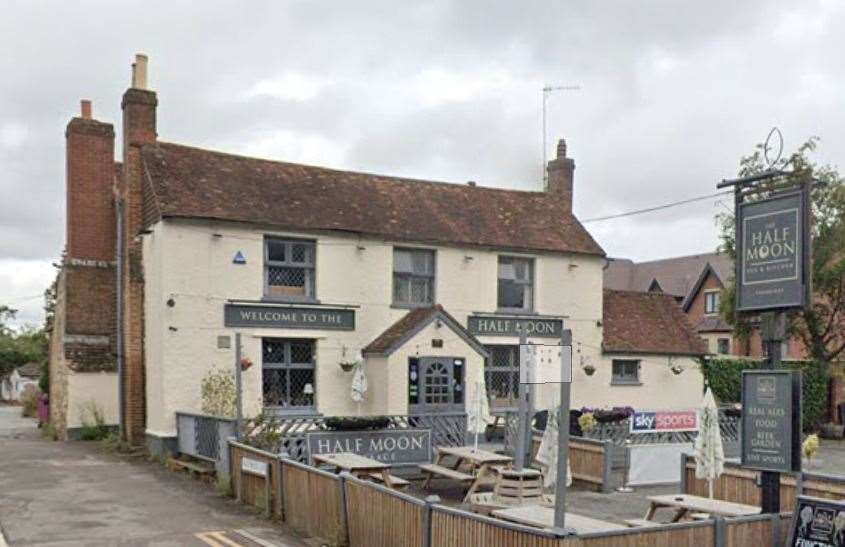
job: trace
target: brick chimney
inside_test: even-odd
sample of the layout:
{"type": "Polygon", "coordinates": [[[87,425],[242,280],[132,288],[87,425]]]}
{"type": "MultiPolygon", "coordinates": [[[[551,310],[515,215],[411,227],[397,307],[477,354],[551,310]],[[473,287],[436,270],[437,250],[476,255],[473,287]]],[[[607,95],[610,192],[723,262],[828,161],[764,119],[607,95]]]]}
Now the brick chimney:
{"type": "Polygon", "coordinates": [[[559,139],[557,147],[557,154],[556,158],[548,162],[547,168],[548,180],[546,191],[551,195],[556,196],[564,203],[568,211],[572,212],[573,198],[573,185],[575,164],[573,159],[567,157],[567,147],[565,139],[559,139]]]}
{"type": "Polygon", "coordinates": [[[137,54],[132,67],[131,83],[122,98],[123,122],[123,179],[118,189],[122,219],[121,293],[123,306],[121,311],[122,337],[123,434],[130,444],[140,445],[145,443],[146,418],[144,346],[144,285],[142,232],[146,229],[143,224],[144,180],[144,168],[141,158],[141,147],[157,142],[156,120],[157,94],[147,88],[147,55],[137,54]]]}
{"type": "Polygon", "coordinates": [[[114,159],[114,149],[115,133],[112,125],[92,119],[91,101],[82,100],[80,116],[72,118],[66,130],[66,249],[68,258],[110,262],[115,260],[115,214],[112,189],[115,174],[114,159]]]}

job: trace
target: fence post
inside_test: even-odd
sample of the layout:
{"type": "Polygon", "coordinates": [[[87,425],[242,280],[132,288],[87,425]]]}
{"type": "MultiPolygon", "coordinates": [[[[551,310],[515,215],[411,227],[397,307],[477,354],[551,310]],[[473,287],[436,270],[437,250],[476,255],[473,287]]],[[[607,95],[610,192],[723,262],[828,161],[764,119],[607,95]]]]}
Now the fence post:
{"type": "Polygon", "coordinates": [[[288,452],[282,452],[276,457],[279,461],[278,491],[277,493],[280,509],[280,519],[284,522],[286,521],[285,516],[285,507],[284,484],[284,469],[285,461],[288,457],[288,452]]]}
{"type": "Polygon", "coordinates": [[[714,519],[714,547],[724,547],[726,544],[726,522],[724,518],[725,517],[717,516],[714,519]]]}
{"type": "Polygon", "coordinates": [[[611,492],[613,490],[612,485],[612,470],[613,448],[613,443],[609,440],[605,440],[602,445],[603,447],[603,467],[602,488],[602,492],[607,493],[611,492]]]}
{"type": "Polygon", "coordinates": [[[772,547],[778,547],[781,545],[779,540],[780,534],[780,526],[781,522],[779,513],[775,513],[770,516],[771,520],[772,540],[772,547]]]}
{"type": "Polygon", "coordinates": [[[687,459],[687,453],[681,453],[680,458],[680,492],[683,494],[687,493],[687,488],[688,488],[686,475],[687,459]]]}
{"type": "Polygon", "coordinates": [[[432,506],[441,502],[440,496],[434,495],[430,495],[425,498],[425,505],[423,513],[422,530],[423,536],[421,546],[424,547],[431,547],[432,523],[432,506]]]}
{"type": "Polygon", "coordinates": [[[339,474],[341,522],[342,520],[341,529],[341,536],[346,539],[346,543],[342,543],[344,544],[348,543],[349,534],[347,510],[347,496],[346,487],[348,478],[353,477],[349,472],[344,471],[339,474]]]}

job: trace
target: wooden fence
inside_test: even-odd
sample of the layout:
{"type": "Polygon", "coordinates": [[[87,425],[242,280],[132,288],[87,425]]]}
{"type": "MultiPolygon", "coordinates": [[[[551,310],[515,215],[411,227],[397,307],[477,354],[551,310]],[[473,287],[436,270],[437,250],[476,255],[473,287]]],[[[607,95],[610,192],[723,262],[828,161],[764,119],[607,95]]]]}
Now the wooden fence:
{"type": "MultiPolygon", "coordinates": [[[[830,499],[845,499],[845,476],[837,476],[808,473],[803,473],[799,482],[794,475],[781,475],[781,509],[790,510],[794,507],[799,490],[804,495],[830,499]]],[[[760,489],[757,484],[758,472],[742,468],[737,463],[727,462],[723,473],[714,483],[714,498],[751,505],[761,505],[760,489]]],[[[688,455],[681,455],[682,473],[681,492],[702,496],[708,496],[708,485],[706,480],[695,479],[695,465],[694,458],[688,455]]]]}
{"type": "MultiPolygon", "coordinates": [[[[602,492],[610,492],[612,488],[611,479],[613,445],[608,441],[601,441],[579,437],[570,437],[569,462],[573,480],[582,482],[602,492]]],[[[534,435],[532,439],[532,461],[535,460],[542,436],[534,435]]]]}
{"type": "Polygon", "coordinates": [[[281,462],[283,513],[285,522],[298,533],[307,537],[315,537],[323,539],[331,545],[345,545],[347,541],[347,529],[344,505],[344,489],[341,477],[331,473],[290,460],[286,459],[281,462]]]}
{"type": "MultiPolygon", "coordinates": [[[[328,545],[358,547],[505,547],[509,546],[536,547],[772,547],[783,545],[789,530],[789,515],[762,515],[727,519],[719,518],[689,523],[671,524],[574,535],[523,526],[441,505],[436,495],[422,500],[346,474],[337,475],[234,442],[230,441],[233,487],[242,502],[264,508],[268,499],[273,514],[281,518],[290,528],[304,536],[318,538],[328,545]],[[258,475],[242,471],[243,458],[266,462],[268,470],[268,482],[258,475]]],[[[729,467],[728,477],[737,476],[737,483],[748,480],[747,472],[729,467]]],[[[694,489],[701,486],[687,476],[686,484],[694,489]]],[[[685,459],[686,470],[690,469],[685,459]]]]}
{"type": "Polygon", "coordinates": [[[350,476],[345,476],[346,510],[349,544],[354,546],[377,547],[426,547],[426,536],[428,529],[428,518],[429,512],[424,501],[373,483],[361,481],[350,476]]]}
{"type": "Polygon", "coordinates": [[[282,498],[280,494],[281,462],[276,455],[239,443],[229,440],[232,467],[231,484],[233,495],[243,503],[264,509],[269,504],[271,514],[279,519],[283,516],[282,498]],[[256,475],[241,471],[244,457],[253,460],[259,461],[267,464],[269,475],[266,479],[256,475]]]}

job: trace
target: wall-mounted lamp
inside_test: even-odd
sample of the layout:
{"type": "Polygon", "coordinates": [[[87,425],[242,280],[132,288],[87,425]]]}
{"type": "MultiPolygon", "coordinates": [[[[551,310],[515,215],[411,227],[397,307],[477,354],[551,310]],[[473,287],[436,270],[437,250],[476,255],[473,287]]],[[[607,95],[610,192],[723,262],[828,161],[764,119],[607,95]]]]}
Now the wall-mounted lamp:
{"type": "Polygon", "coordinates": [[[470,255],[465,255],[464,257],[464,261],[466,262],[470,262],[474,260],[474,257],[470,255]]]}
{"type": "Polygon", "coordinates": [[[224,236],[220,233],[213,233],[212,236],[213,238],[218,239],[222,238],[224,236]]]}
{"type": "Polygon", "coordinates": [[[366,250],[366,247],[360,244],[356,246],[356,250],[359,252],[362,252],[366,250]]]}

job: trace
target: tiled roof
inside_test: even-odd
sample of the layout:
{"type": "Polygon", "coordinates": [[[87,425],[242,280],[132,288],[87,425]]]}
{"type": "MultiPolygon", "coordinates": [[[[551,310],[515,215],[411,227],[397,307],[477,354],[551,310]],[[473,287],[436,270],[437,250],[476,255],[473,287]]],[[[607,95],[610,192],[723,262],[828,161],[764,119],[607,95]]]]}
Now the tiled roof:
{"type": "Polygon", "coordinates": [[[436,318],[439,318],[477,351],[486,357],[486,351],[481,343],[470,333],[452,316],[439,304],[431,307],[419,308],[411,310],[361,350],[364,355],[386,355],[391,353],[436,318]]]}
{"type": "Polygon", "coordinates": [[[733,263],[727,255],[716,253],[700,254],[638,263],[625,259],[610,259],[604,275],[604,287],[613,290],[647,291],[655,279],[663,292],[681,298],[686,297],[699,279],[704,268],[709,264],[722,283],[726,285],[733,276],[733,263]]]}
{"type": "Polygon", "coordinates": [[[149,182],[149,193],[156,203],[145,203],[145,221],[149,224],[163,217],[201,218],[256,223],[290,230],[347,232],[403,241],[474,245],[507,249],[580,253],[603,256],[604,252],[560,199],[546,193],[508,190],[400,178],[249,158],[178,145],[159,142],[144,147],[142,155],[149,182]]]}
{"type": "Polygon", "coordinates": [[[732,332],[733,329],[725,320],[718,316],[706,316],[701,318],[701,319],[695,327],[697,332],[732,332]]]}
{"type": "Polygon", "coordinates": [[[18,374],[21,376],[31,378],[37,378],[41,376],[41,372],[42,368],[40,363],[34,362],[29,362],[17,368],[18,374]]]}
{"type": "Polygon", "coordinates": [[[603,302],[603,351],[610,353],[646,353],[680,355],[703,355],[707,353],[706,342],[698,336],[673,297],[668,294],[627,291],[605,290],[603,302]]]}

